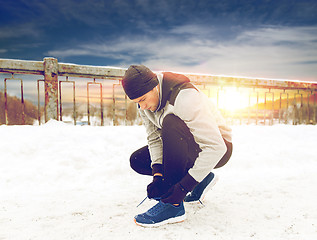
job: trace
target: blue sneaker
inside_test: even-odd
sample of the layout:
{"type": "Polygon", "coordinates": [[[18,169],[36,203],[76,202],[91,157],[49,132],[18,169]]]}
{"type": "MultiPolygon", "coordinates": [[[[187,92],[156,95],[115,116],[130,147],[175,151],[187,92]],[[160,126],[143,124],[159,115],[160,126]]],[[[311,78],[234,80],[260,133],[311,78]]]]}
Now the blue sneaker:
{"type": "Polygon", "coordinates": [[[158,203],[151,208],[146,212],[135,216],[134,220],[136,224],[145,227],[155,227],[170,223],[175,223],[184,221],[186,218],[186,216],[183,202],[181,202],[179,206],[175,206],[172,204],[168,203],[164,203],[160,200],[158,203]]]}
{"type": "Polygon", "coordinates": [[[207,192],[215,185],[218,179],[218,178],[215,174],[211,172],[194,188],[192,192],[187,195],[184,200],[184,202],[197,202],[202,200],[207,192]]]}

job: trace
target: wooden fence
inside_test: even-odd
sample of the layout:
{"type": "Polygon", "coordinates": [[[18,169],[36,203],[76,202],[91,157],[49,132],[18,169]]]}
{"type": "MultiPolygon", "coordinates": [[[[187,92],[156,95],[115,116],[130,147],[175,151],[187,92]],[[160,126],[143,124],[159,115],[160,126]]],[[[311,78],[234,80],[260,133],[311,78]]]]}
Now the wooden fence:
{"type": "MultiPolygon", "coordinates": [[[[71,116],[74,124],[78,123],[77,109],[83,102],[78,101],[77,91],[80,79],[86,79],[86,108],[87,124],[91,125],[91,112],[92,106],[90,92],[92,88],[98,88],[98,98],[94,97],[94,104],[98,102],[100,125],[104,125],[104,118],[105,100],[108,99],[111,104],[110,109],[113,126],[120,124],[119,117],[123,118],[126,125],[129,117],[129,111],[136,111],[130,107],[130,102],[124,94],[121,85],[121,79],[126,69],[113,67],[89,66],[61,63],[55,58],[44,58],[44,61],[28,61],[22,60],[0,59],[0,80],[5,84],[3,89],[5,101],[3,110],[5,115],[5,124],[10,124],[8,119],[7,84],[11,81],[16,80],[20,81],[21,120],[24,125],[24,84],[23,76],[38,76],[37,85],[38,121],[40,125],[42,114],[45,122],[54,119],[63,121],[63,106],[62,89],[65,84],[71,84],[72,90],[72,112],[71,116]],[[40,83],[44,84],[44,99],[43,114],[41,113],[40,96],[40,83]],[[111,91],[105,92],[106,84],[107,89],[111,91]]],[[[269,79],[223,76],[203,74],[193,74],[183,73],[214,101],[227,119],[232,124],[238,123],[271,125],[277,123],[300,124],[316,124],[316,99],[317,83],[291,80],[269,79]]]]}

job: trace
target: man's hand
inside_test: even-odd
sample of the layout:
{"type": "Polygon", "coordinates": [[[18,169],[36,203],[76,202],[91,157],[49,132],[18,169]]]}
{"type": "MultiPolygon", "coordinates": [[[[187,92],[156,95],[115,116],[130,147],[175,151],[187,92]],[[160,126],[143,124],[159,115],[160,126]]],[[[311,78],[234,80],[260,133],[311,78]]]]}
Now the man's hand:
{"type": "Polygon", "coordinates": [[[177,204],[181,203],[184,199],[186,195],[189,192],[179,183],[177,183],[170,188],[167,193],[162,196],[161,201],[165,203],[177,204]]]}
{"type": "Polygon", "coordinates": [[[187,193],[193,190],[194,188],[198,183],[189,173],[187,173],[180,182],[177,183],[170,188],[167,193],[162,196],[161,200],[166,203],[178,204],[182,202],[184,199],[187,193]]]}
{"type": "Polygon", "coordinates": [[[163,194],[167,192],[168,188],[167,184],[164,181],[163,177],[158,175],[157,175],[153,177],[153,181],[147,187],[147,192],[148,198],[152,199],[155,198],[160,198],[163,194]]]}

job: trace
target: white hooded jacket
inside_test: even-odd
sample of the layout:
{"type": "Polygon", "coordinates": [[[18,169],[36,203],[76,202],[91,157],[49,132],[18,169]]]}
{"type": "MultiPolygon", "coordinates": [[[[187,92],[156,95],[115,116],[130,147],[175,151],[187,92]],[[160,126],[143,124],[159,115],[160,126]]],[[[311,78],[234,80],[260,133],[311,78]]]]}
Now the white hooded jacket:
{"type": "Polygon", "coordinates": [[[232,137],[231,128],[227,126],[224,119],[219,112],[214,104],[209,100],[207,96],[195,87],[186,76],[174,73],[165,72],[157,74],[160,90],[160,102],[157,110],[154,112],[139,109],[139,111],[146,129],[149,148],[152,164],[162,164],[162,150],[163,146],[161,136],[161,130],[164,117],[169,114],[173,114],[183,120],[190,130],[193,135],[196,142],[202,150],[197,158],[193,167],[188,172],[197,182],[201,182],[217,164],[226,152],[227,148],[223,139],[232,143],[232,137]]]}

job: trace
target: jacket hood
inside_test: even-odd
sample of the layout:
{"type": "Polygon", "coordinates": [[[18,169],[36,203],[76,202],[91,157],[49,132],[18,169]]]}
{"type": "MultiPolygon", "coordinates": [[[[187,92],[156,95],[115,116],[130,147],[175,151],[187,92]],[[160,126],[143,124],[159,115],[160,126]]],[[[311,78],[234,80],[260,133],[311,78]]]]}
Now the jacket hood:
{"type": "Polygon", "coordinates": [[[170,72],[163,72],[162,88],[161,95],[161,101],[159,105],[159,108],[155,111],[159,111],[165,107],[168,100],[171,104],[174,104],[177,95],[181,89],[190,88],[194,88],[194,87],[190,82],[189,78],[183,75],[170,72]]]}

